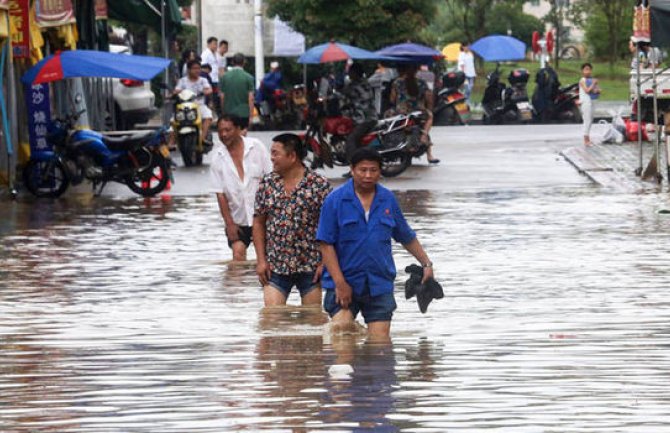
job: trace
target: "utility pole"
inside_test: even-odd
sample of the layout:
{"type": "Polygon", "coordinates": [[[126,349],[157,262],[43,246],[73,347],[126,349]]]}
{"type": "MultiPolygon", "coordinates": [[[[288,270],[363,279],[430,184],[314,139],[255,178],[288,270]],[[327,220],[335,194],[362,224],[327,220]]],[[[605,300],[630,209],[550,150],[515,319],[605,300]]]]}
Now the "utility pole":
{"type": "MultiPolygon", "coordinates": [[[[166,4],[166,0],[161,0],[161,38],[162,50],[164,58],[169,58],[167,36],[167,19],[166,15],[167,9],[166,4]]],[[[167,100],[168,96],[169,74],[169,70],[166,66],[164,73],[163,100],[162,124],[167,125],[169,121],[168,104],[167,100]]]]}
{"type": "Polygon", "coordinates": [[[255,46],[255,64],[256,86],[259,87],[264,74],[264,58],[263,35],[263,9],[262,0],[254,0],[254,24],[255,46]]]}
{"type": "Polygon", "coordinates": [[[198,36],[197,39],[197,53],[200,53],[204,50],[202,44],[203,40],[202,23],[203,25],[202,16],[202,0],[196,0],[197,27],[198,36]]]}

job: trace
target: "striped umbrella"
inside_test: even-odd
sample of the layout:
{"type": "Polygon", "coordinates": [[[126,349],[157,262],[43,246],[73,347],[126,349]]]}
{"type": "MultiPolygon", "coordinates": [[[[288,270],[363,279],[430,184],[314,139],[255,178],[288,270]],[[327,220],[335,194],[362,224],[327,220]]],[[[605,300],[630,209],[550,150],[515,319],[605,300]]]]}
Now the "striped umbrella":
{"type": "Polygon", "coordinates": [[[298,59],[298,63],[314,64],[335,62],[340,61],[344,61],[349,59],[366,60],[393,60],[388,58],[360,48],[337,42],[331,41],[331,42],[319,45],[311,48],[303,53],[298,59]]]}

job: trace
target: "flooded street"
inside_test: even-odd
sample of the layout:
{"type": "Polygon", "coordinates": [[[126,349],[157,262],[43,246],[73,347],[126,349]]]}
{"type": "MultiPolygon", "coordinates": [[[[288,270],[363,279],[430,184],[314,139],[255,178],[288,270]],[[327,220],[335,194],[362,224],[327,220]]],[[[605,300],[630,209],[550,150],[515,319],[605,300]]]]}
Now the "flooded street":
{"type": "MultiPolygon", "coordinates": [[[[262,312],[262,295],[252,263],[233,264],[213,196],[187,195],[151,199],[104,197],[2,203],[0,231],[0,427],[2,433],[305,432],[661,432],[670,430],[670,306],[667,264],[670,251],[670,216],[659,211],[670,208],[667,194],[614,194],[576,178],[555,186],[413,190],[396,192],[403,210],[435,264],[436,276],[445,289],[445,299],[432,302],[423,316],[414,299],[404,300],[404,267],[413,261],[406,251],[396,246],[398,310],[394,316],[391,345],[366,343],[363,337],[332,337],[325,334],[323,313],[292,307],[262,312]]],[[[299,302],[294,290],[289,303],[299,302]]]]}

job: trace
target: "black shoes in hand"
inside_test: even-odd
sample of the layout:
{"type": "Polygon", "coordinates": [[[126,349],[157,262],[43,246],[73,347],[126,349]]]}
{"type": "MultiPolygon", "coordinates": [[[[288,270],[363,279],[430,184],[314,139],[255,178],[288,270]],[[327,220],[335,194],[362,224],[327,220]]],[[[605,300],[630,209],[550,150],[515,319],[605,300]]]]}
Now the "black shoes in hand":
{"type": "Polygon", "coordinates": [[[439,283],[432,278],[431,278],[424,284],[421,283],[423,276],[423,268],[418,265],[414,264],[406,267],[404,271],[410,274],[409,278],[405,283],[405,296],[407,300],[416,295],[418,304],[421,312],[425,314],[428,306],[433,299],[440,299],[444,297],[443,289],[439,283]]]}

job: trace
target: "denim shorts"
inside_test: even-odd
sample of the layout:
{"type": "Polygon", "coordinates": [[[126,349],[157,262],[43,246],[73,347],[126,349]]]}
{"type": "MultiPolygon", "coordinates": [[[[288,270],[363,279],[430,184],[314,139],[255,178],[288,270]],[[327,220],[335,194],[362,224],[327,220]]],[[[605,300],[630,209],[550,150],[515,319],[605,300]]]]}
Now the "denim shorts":
{"type": "Polygon", "coordinates": [[[293,287],[295,286],[299,292],[301,297],[305,296],[313,290],[320,287],[320,282],[313,283],[314,273],[298,273],[287,275],[278,274],[272,271],[269,283],[269,285],[279,290],[288,298],[289,295],[293,287]]]}
{"type": "MultiPolygon", "coordinates": [[[[363,294],[358,295],[354,293],[352,297],[352,301],[348,308],[351,311],[354,319],[360,311],[366,324],[372,322],[387,321],[391,321],[394,312],[397,307],[393,292],[386,293],[381,295],[375,296],[370,295],[369,287],[366,287],[363,294]]],[[[325,311],[332,317],[339,312],[342,308],[336,301],[335,289],[330,289],[326,291],[323,304],[325,311]]]]}

